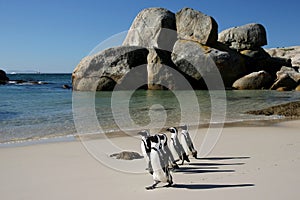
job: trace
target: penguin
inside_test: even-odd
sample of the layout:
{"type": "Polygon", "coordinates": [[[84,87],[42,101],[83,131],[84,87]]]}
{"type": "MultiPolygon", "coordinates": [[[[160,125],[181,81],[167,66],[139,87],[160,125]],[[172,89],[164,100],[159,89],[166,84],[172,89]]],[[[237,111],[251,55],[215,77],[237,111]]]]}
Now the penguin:
{"type": "Polygon", "coordinates": [[[167,166],[174,170],[175,169],[179,169],[179,167],[176,162],[168,146],[168,139],[166,135],[166,134],[161,133],[163,134],[158,134],[159,137],[161,142],[163,155],[165,159],[164,158],[165,164],[165,166],[167,166]]]}
{"type": "Polygon", "coordinates": [[[138,132],[138,135],[141,135],[141,150],[145,160],[147,164],[147,166],[146,171],[147,169],[150,174],[153,174],[153,172],[150,160],[151,144],[149,137],[150,137],[150,133],[146,130],[145,130],[138,132]]]}
{"type": "Polygon", "coordinates": [[[170,149],[170,150],[176,161],[180,160],[178,159],[182,160],[182,163],[181,163],[183,166],[184,161],[190,162],[190,161],[178,139],[178,131],[175,127],[171,127],[167,129],[171,134],[170,149]]]}
{"type": "Polygon", "coordinates": [[[173,180],[168,167],[165,166],[164,163],[162,155],[162,147],[160,141],[160,139],[158,135],[154,135],[156,136],[150,136],[149,139],[151,143],[151,148],[150,157],[151,165],[152,163],[153,172],[152,176],[154,181],[153,185],[146,187],[147,190],[150,190],[156,188],[157,185],[161,182],[169,183],[164,187],[168,187],[172,186],[173,182],[173,180]]]}
{"type": "Polygon", "coordinates": [[[195,158],[197,158],[197,151],[194,147],[192,140],[188,131],[188,129],[187,125],[184,125],[180,127],[182,129],[181,134],[181,143],[184,150],[187,155],[191,155],[195,158]]]}

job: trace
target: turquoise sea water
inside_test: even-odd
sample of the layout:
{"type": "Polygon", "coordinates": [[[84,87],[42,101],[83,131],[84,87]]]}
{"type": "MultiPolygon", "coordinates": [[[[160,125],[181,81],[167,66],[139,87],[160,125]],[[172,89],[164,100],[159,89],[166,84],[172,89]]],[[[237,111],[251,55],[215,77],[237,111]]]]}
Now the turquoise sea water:
{"type": "MultiPolygon", "coordinates": [[[[70,136],[78,134],[73,118],[74,110],[72,103],[72,98],[76,100],[78,96],[82,96],[88,101],[77,102],[81,110],[79,117],[88,119],[93,116],[88,107],[84,102],[88,104],[91,102],[87,97],[92,97],[93,106],[97,120],[100,128],[99,132],[112,132],[121,129],[136,129],[140,127],[145,127],[150,123],[155,126],[170,126],[177,125],[181,123],[194,124],[221,123],[223,112],[222,108],[226,107],[225,122],[239,122],[253,120],[264,120],[280,118],[279,116],[256,116],[243,114],[245,111],[263,108],[282,103],[300,100],[300,92],[256,91],[226,91],[225,100],[220,91],[213,91],[210,93],[207,91],[179,91],[175,94],[171,91],[150,91],[140,90],[132,93],[124,91],[113,92],[98,92],[94,93],[76,92],[61,87],[65,84],[71,85],[71,74],[15,74],[8,77],[13,80],[41,81],[49,84],[30,84],[26,83],[20,84],[13,83],[5,85],[0,85],[0,143],[8,143],[49,138],[53,138],[70,136]],[[211,109],[212,105],[215,112],[212,120],[211,109]],[[192,101],[195,96],[196,102],[192,101]],[[213,96],[213,102],[210,100],[213,96]]],[[[86,124],[86,129],[88,133],[88,124],[86,124]]],[[[77,107],[75,111],[78,115],[77,107]]]]}

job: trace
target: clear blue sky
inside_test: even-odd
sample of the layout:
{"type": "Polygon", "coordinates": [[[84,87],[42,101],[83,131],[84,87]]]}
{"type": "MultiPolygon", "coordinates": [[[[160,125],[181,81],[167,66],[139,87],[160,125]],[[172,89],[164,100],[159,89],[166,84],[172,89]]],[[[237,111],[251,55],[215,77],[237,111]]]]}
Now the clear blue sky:
{"type": "Polygon", "coordinates": [[[299,10],[300,6],[299,0],[272,1],[270,0],[253,0],[249,1],[237,0],[201,0],[110,0],[106,1],[94,0],[0,0],[0,68],[7,70],[38,70],[42,72],[69,72],[71,73],[80,60],[85,56],[98,44],[104,40],[115,34],[128,30],[134,18],[142,9],[150,7],[163,7],[175,12],[184,7],[190,7],[200,11],[213,17],[218,23],[220,31],[230,27],[242,25],[254,22],[263,24],[266,27],[268,36],[268,45],[265,47],[278,47],[300,45],[300,14],[299,10]]]}

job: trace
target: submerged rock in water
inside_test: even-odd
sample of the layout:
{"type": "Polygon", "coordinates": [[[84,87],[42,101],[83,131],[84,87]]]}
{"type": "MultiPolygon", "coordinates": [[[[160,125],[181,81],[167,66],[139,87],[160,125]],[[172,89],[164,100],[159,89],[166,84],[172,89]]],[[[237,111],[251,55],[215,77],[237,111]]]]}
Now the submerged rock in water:
{"type": "Polygon", "coordinates": [[[65,84],[61,86],[63,87],[61,88],[66,89],[71,89],[72,87],[66,84],[65,84]]]}
{"type": "Polygon", "coordinates": [[[296,101],[298,102],[294,102],[283,104],[282,104],[259,110],[250,111],[246,112],[246,114],[263,115],[268,115],[266,116],[273,115],[279,115],[289,117],[300,117],[300,101],[296,101]]]}
{"type": "Polygon", "coordinates": [[[4,84],[8,83],[9,79],[6,74],[6,72],[0,69],[0,84],[4,84]]]}
{"type": "Polygon", "coordinates": [[[139,154],[140,153],[135,152],[123,151],[123,152],[111,154],[110,157],[115,157],[116,159],[129,160],[140,159],[144,157],[139,154]]]}

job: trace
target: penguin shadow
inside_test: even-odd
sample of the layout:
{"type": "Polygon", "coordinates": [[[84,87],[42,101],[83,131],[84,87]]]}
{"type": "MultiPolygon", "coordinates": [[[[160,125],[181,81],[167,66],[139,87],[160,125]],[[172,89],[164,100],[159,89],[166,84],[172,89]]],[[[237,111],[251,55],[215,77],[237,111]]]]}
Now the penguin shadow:
{"type": "Polygon", "coordinates": [[[208,173],[228,173],[235,172],[235,170],[219,170],[219,168],[217,167],[204,167],[206,168],[200,167],[183,167],[181,166],[180,168],[175,170],[174,172],[176,173],[181,172],[179,173],[190,174],[194,174],[199,173],[197,174],[208,173]]]}
{"type": "Polygon", "coordinates": [[[215,189],[230,188],[238,188],[249,187],[253,187],[256,185],[252,184],[174,184],[173,183],[172,188],[185,189],[198,190],[202,189],[203,190],[215,189]]]}
{"type": "MultiPolygon", "coordinates": [[[[242,162],[236,162],[233,160],[237,160],[250,159],[250,157],[208,157],[206,158],[196,158],[196,160],[200,160],[204,161],[205,160],[206,162],[189,163],[188,165],[181,166],[179,170],[180,172],[187,173],[220,173],[235,172],[235,170],[230,170],[232,169],[227,170],[219,169],[219,167],[226,166],[230,166],[243,165],[246,163],[242,162]],[[235,162],[228,162],[228,160],[232,160],[235,162]],[[222,161],[226,161],[226,163],[222,163],[222,161]],[[213,162],[208,162],[211,161],[213,162]]],[[[172,185],[172,188],[182,189],[199,190],[221,189],[224,188],[237,188],[250,187],[254,187],[255,185],[251,183],[239,184],[185,184],[177,183],[172,185]]]]}
{"type": "Polygon", "coordinates": [[[216,161],[220,160],[218,161],[225,160],[236,160],[245,159],[249,159],[252,157],[244,156],[236,156],[234,157],[210,157],[198,158],[195,159],[199,160],[207,160],[216,161]]]}
{"type": "Polygon", "coordinates": [[[226,166],[234,166],[243,165],[246,163],[242,162],[232,162],[221,163],[221,161],[232,160],[238,159],[239,160],[244,159],[248,159],[251,157],[208,157],[206,158],[197,158],[194,160],[200,160],[205,161],[203,160],[210,161],[214,161],[212,162],[192,162],[186,165],[184,165],[180,166],[180,168],[175,170],[175,172],[180,172],[188,174],[195,173],[230,173],[235,172],[235,170],[229,169],[219,169],[219,167],[226,166]],[[218,162],[216,161],[220,161],[220,163],[218,162]]]}
{"type": "Polygon", "coordinates": [[[243,165],[246,163],[191,163],[188,165],[197,166],[230,166],[239,165],[243,165]]]}

